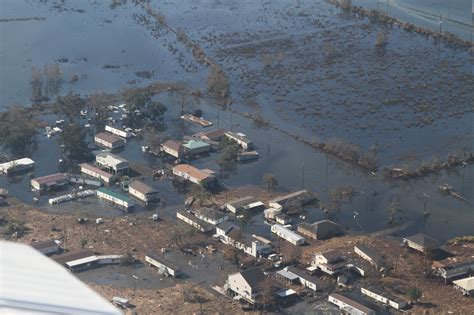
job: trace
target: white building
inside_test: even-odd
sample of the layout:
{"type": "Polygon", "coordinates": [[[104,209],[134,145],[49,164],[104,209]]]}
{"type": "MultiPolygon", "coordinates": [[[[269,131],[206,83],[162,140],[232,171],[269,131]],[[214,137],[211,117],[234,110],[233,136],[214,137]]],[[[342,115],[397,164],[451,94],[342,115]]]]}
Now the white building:
{"type": "Polygon", "coordinates": [[[343,271],[347,268],[347,262],[345,258],[341,254],[341,253],[335,250],[332,250],[324,252],[315,254],[314,261],[313,259],[312,266],[313,266],[330,275],[334,275],[339,273],[343,271]]]}
{"type": "Polygon", "coordinates": [[[213,225],[217,225],[227,220],[228,220],[228,215],[209,208],[201,208],[194,211],[194,214],[197,218],[213,225]]]}
{"type": "Polygon", "coordinates": [[[69,179],[66,173],[58,173],[54,174],[40,177],[32,179],[30,180],[31,185],[34,189],[39,191],[48,190],[67,185],[69,183],[69,179]]]}
{"type": "Polygon", "coordinates": [[[181,158],[184,153],[184,150],[181,143],[171,140],[169,140],[164,143],[161,146],[162,151],[178,159],[181,158]]]}
{"type": "Polygon", "coordinates": [[[173,174],[184,179],[192,182],[199,185],[204,185],[211,182],[215,180],[215,172],[211,170],[207,169],[200,170],[190,165],[184,164],[179,164],[173,168],[173,174]]]}
{"type": "Polygon", "coordinates": [[[97,189],[96,193],[98,197],[99,198],[107,200],[128,210],[132,209],[135,205],[135,202],[131,199],[116,192],[106,188],[102,188],[97,189]]]}
{"type": "Polygon", "coordinates": [[[302,271],[292,266],[289,266],[277,272],[277,277],[290,283],[294,284],[297,282],[307,288],[313,291],[317,291],[318,286],[318,282],[317,278],[302,271]]]}
{"type": "Polygon", "coordinates": [[[118,149],[124,147],[125,143],[125,141],[121,138],[114,135],[109,134],[109,133],[102,132],[97,134],[96,134],[94,138],[95,143],[100,146],[106,148],[113,150],[118,149]]]}
{"type": "Polygon", "coordinates": [[[301,190],[282,196],[281,196],[269,201],[269,207],[282,210],[287,208],[292,205],[303,206],[317,199],[314,195],[306,190],[301,190]]]}
{"type": "Polygon", "coordinates": [[[198,218],[189,212],[187,211],[180,211],[176,213],[177,218],[190,225],[197,229],[203,233],[211,231],[214,229],[214,226],[198,218]]]}
{"type": "Polygon", "coordinates": [[[256,258],[267,255],[271,253],[271,241],[259,236],[253,235],[252,236],[242,233],[239,227],[227,222],[224,222],[216,227],[216,234],[223,243],[234,247],[241,250],[246,253],[256,258]]]}
{"type": "Polygon", "coordinates": [[[293,231],[283,226],[278,224],[274,224],[271,228],[271,232],[284,239],[294,245],[303,245],[305,242],[305,238],[299,235],[293,231]]]}
{"type": "Polygon", "coordinates": [[[255,198],[251,196],[246,196],[244,197],[238,198],[230,201],[225,204],[226,209],[233,213],[237,213],[241,211],[250,210],[248,211],[256,210],[264,206],[264,204],[255,198]]]}
{"type": "Polygon", "coordinates": [[[469,296],[474,296],[474,276],[470,277],[454,281],[453,282],[455,288],[461,291],[464,295],[469,296]]]}
{"type": "Polygon", "coordinates": [[[377,301],[390,306],[391,307],[398,310],[405,308],[408,304],[406,302],[398,298],[394,297],[389,294],[382,288],[374,286],[370,287],[361,287],[361,293],[377,301]]]}
{"type": "Polygon", "coordinates": [[[134,180],[133,182],[129,184],[129,194],[138,199],[142,201],[146,204],[151,201],[158,199],[158,191],[156,190],[152,187],[139,180],[134,180]]]}
{"type": "Polygon", "coordinates": [[[121,157],[114,154],[108,153],[101,153],[97,155],[96,156],[96,163],[102,167],[109,169],[112,172],[117,175],[122,174],[120,175],[127,174],[129,170],[129,162],[125,159],[121,158],[121,157]]]}
{"type": "Polygon", "coordinates": [[[86,163],[79,164],[81,173],[83,173],[92,177],[99,179],[105,183],[108,184],[112,183],[115,179],[114,175],[103,170],[90,164],[86,163]]]}
{"type": "Polygon", "coordinates": [[[241,147],[246,150],[254,149],[253,148],[253,142],[247,138],[245,134],[241,133],[236,133],[231,131],[227,131],[225,134],[226,137],[234,141],[241,147]]]}
{"type": "Polygon", "coordinates": [[[178,277],[181,273],[180,268],[173,263],[164,258],[164,257],[149,253],[145,257],[145,261],[151,266],[158,268],[159,272],[168,276],[178,277]]]}
{"type": "Polygon", "coordinates": [[[35,163],[32,159],[28,158],[24,158],[16,160],[0,164],[0,173],[9,174],[16,172],[22,171],[34,168],[35,163]]]}
{"type": "Polygon", "coordinates": [[[38,242],[34,242],[29,245],[34,248],[43,254],[46,255],[57,253],[60,249],[58,244],[52,240],[48,240],[46,241],[38,242]]]}
{"type": "Polygon", "coordinates": [[[240,298],[252,304],[255,303],[257,297],[260,291],[261,284],[265,281],[265,275],[259,267],[254,268],[228,275],[227,281],[224,286],[224,289],[228,295],[238,299],[240,298]]]}
{"type": "Polygon", "coordinates": [[[279,209],[269,208],[264,210],[264,215],[265,219],[270,220],[274,220],[276,215],[282,212],[281,211],[280,209],[279,209]]]}
{"type": "Polygon", "coordinates": [[[376,315],[375,311],[349,298],[345,296],[335,293],[331,293],[328,298],[328,301],[338,306],[341,311],[348,314],[355,315],[376,315]]]}
{"type": "Polygon", "coordinates": [[[133,134],[130,132],[114,127],[107,125],[105,127],[105,131],[109,132],[120,137],[124,138],[128,138],[132,137],[133,134]]]}

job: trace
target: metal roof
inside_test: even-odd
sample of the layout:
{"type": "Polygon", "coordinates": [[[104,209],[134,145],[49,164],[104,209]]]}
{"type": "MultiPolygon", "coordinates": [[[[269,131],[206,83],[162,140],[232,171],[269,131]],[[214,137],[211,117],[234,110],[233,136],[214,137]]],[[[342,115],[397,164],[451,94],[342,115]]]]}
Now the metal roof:
{"type": "Polygon", "coordinates": [[[183,148],[184,147],[191,150],[193,149],[197,149],[211,146],[207,143],[202,141],[196,140],[189,140],[187,143],[183,144],[183,148]]]}
{"type": "Polygon", "coordinates": [[[97,191],[111,196],[128,203],[130,204],[134,204],[134,201],[131,199],[121,194],[106,188],[102,187],[97,190],[97,191]]]}
{"type": "Polygon", "coordinates": [[[466,278],[454,281],[453,282],[454,284],[463,289],[467,291],[473,291],[474,289],[474,276],[472,277],[466,278]]]}
{"type": "Polygon", "coordinates": [[[97,315],[118,315],[122,313],[103,298],[65,269],[49,258],[27,245],[12,242],[0,241],[0,253],[8,253],[8,255],[2,255],[0,261],[0,313],[5,314],[68,314],[97,315]]]}

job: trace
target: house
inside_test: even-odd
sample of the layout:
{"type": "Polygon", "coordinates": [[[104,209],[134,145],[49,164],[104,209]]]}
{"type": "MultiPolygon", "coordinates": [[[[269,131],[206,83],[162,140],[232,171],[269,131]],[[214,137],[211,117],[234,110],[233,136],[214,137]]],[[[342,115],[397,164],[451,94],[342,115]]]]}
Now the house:
{"type": "Polygon", "coordinates": [[[120,137],[124,138],[128,138],[132,137],[133,134],[131,132],[127,131],[115,127],[109,126],[111,125],[106,125],[105,127],[105,131],[106,131],[120,137]]]}
{"type": "Polygon", "coordinates": [[[40,252],[45,255],[55,254],[55,253],[59,252],[60,248],[58,244],[52,240],[46,240],[48,241],[34,242],[29,245],[34,248],[40,252]]]}
{"type": "Polygon", "coordinates": [[[79,164],[81,173],[83,173],[90,176],[94,178],[100,179],[103,183],[109,184],[115,181],[115,177],[114,175],[103,170],[90,164],[86,163],[79,164]]]}
{"type": "Polygon", "coordinates": [[[289,216],[283,213],[279,213],[274,216],[274,220],[279,224],[281,225],[285,225],[290,224],[292,220],[291,219],[289,216]]]}
{"type": "Polygon", "coordinates": [[[271,232],[284,239],[294,245],[303,245],[305,242],[305,238],[299,235],[293,231],[283,226],[278,224],[274,224],[271,228],[271,232]]]}
{"type": "Polygon", "coordinates": [[[249,150],[253,149],[254,146],[252,141],[247,138],[245,134],[241,133],[236,133],[231,131],[227,131],[225,134],[226,137],[234,141],[241,147],[245,150],[249,150]]]}
{"type": "Polygon", "coordinates": [[[334,250],[330,250],[328,251],[315,254],[315,256],[312,265],[316,267],[322,271],[330,275],[334,275],[339,273],[345,270],[347,266],[347,262],[345,258],[338,251],[334,250]]]}
{"type": "Polygon", "coordinates": [[[92,315],[96,314],[105,315],[120,315],[124,314],[75,276],[50,258],[42,254],[30,246],[16,242],[0,241],[0,288],[0,311],[1,315],[11,314],[73,314],[92,315]]]}
{"type": "Polygon", "coordinates": [[[354,246],[354,252],[363,259],[367,261],[378,269],[382,268],[385,264],[381,256],[376,253],[375,250],[367,245],[361,244],[359,244],[354,246]]]}
{"type": "Polygon", "coordinates": [[[281,210],[272,208],[268,208],[263,211],[265,219],[270,220],[275,220],[275,216],[280,213],[281,213],[281,210]]]}
{"type": "Polygon", "coordinates": [[[271,253],[271,241],[259,236],[253,235],[252,236],[242,233],[239,227],[228,222],[224,222],[216,227],[216,234],[223,243],[234,247],[241,250],[246,253],[256,258],[267,255],[271,253]]]}
{"type": "Polygon", "coordinates": [[[219,141],[226,135],[224,134],[228,131],[225,129],[219,129],[215,130],[206,132],[201,132],[194,135],[193,136],[194,138],[198,138],[205,141],[219,141]]]}
{"type": "Polygon", "coordinates": [[[147,204],[151,201],[159,199],[158,198],[158,191],[156,190],[152,187],[139,180],[133,180],[129,185],[129,194],[147,204]]]}
{"type": "Polygon", "coordinates": [[[121,194],[106,188],[100,187],[96,192],[98,198],[107,200],[127,210],[131,210],[135,205],[135,202],[131,199],[121,194]]]}
{"type": "Polygon", "coordinates": [[[295,284],[297,283],[316,292],[319,285],[318,283],[318,279],[314,276],[308,274],[303,271],[292,266],[289,266],[277,272],[277,277],[290,283],[295,284]]]}
{"type": "Polygon", "coordinates": [[[114,154],[110,153],[101,153],[97,155],[96,156],[96,163],[102,167],[106,168],[108,170],[116,175],[121,175],[128,174],[129,168],[129,163],[127,160],[120,157],[114,154]]]}
{"type": "Polygon", "coordinates": [[[342,295],[335,293],[331,293],[328,298],[328,301],[338,306],[341,311],[342,312],[353,315],[376,315],[375,311],[359,303],[352,299],[342,295]]]}
{"type": "Polygon", "coordinates": [[[124,147],[125,145],[125,140],[109,133],[102,132],[95,135],[94,140],[96,144],[102,147],[107,148],[112,150],[116,150],[124,147]]]}
{"type": "Polygon", "coordinates": [[[298,207],[302,207],[311,203],[318,199],[311,193],[306,190],[301,190],[282,196],[281,196],[269,201],[269,207],[282,210],[287,210],[291,208],[298,207]]]}
{"type": "Polygon", "coordinates": [[[363,277],[365,277],[372,268],[372,266],[366,261],[360,258],[357,258],[351,257],[347,259],[346,268],[353,271],[359,275],[363,277]]]}
{"type": "Polygon", "coordinates": [[[407,306],[407,302],[403,300],[393,296],[389,293],[385,291],[383,287],[377,286],[372,286],[368,287],[361,287],[361,293],[383,304],[388,305],[393,308],[399,310],[404,308],[407,306]]]}
{"type": "Polygon", "coordinates": [[[178,159],[180,159],[184,153],[184,150],[180,142],[169,140],[164,143],[161,146],[162,151],[178,159]]]}
{"type": "Polygon", "coordinates": [[[227,220],[228,220],[228,215],[209,208],[201,208],[194,211],[194,214],[197,218],[213,225],[217,225],[227,220]]]}
{"type": "Polygon", "coordinates": [[[257,210],[263,207],[264,205],[263,203],[259,201],[255,198],[251,196],[246,196],[244,197],[232,200],[224,205],[226,209],[233,213],[237,213],[241,211],[248,210],[257,210]]]}
{"type": "Polygon", "coordinates": [[[169,261],[169,260],[162,256],[157,255],[157,254],[150,253],[146,255],[145,256],[145,261],[151,266],[158,268],[159,272],[164,275],[169,276],[177,277],[181,275],[181,271],[179,267],[174,264],[174,263],[169,261]]]}
{"type": "Polygon", "coordinates": [[[189,212],[187,211],[178,211],[176,214],[177,218],[192,226],[200,231],[205,233],[208,232],[212,231],[214,228],[214,226],[198,218],[189,212]]]}
{"type": "Polygon", "coordinates": [[[36,190],[40,191],[53,189],[62,186],[66,185],[69,183],[69,179],[67,175],[68,174],[60,173],[56,173],[58,174],[54,174],[46,176],[35,178],[31,180],[31,186],[36,190]]]}
{"type": "Polygon", "coordinates": [[[254,268],[232,274],[228,275],[228,277],[224,286],[224,289],[227,294],[235,298],[240,298],[246,301],[251,304],[254,304],[258,295],[261,290],[261,285],[265,280],[265,276],[262,270],[258,267],[254,268]]]}
{"type": "Polygon", "coordinates": [[[419,233],[415,235],[403,238],[403,244],[407,247],[423,253],[431,252],[432,251],[438,248],[441,244],[439,241],[424,234],[419,233]]]}
{"type": "Polygon", "coordinates": [[[24,171],[30,169],[34,168],[35,163],[32,159],[28,158],[22,158],[20,159],[14,160],[9,162],[3,163],[0,164],[0,173],[6,174],[7,175],[16,172],[24,171]]]}
{"type": "Polygon", "coordinates": [[[455,258],[450,258],[440,261],[434,261],[432,264],[432,270],[434,274],[442,278],[447,282],[462,277],[471,275],[474,271],[474,259],[470,258],[465,259],[454,257],[455,258]]]}
{"type": "Polygon", "coordinates": [[[97,255],[97,264],[99,265],[103,265],[118,264],[122,263],[124,256],[122,255],[97,255]]]}
{"type": "Polygon", "coordinates": [[[197,155],[202,154],[209,153],[211,148],[210,144],[207,143],[200,140],[190,140],[185,143],[181,146],[183,147],[186,154],[191,155],[197,155]]]}
{"type": "Polygon", "coordinates": [[[68,269],[74,272],[82,271],[88,269],[90,269],[97,266],[97,258],[96,254],[92,251],[88,249],[82,249],[84,250],[73,251],[54,257],[53,260],[62,265],[68,269]]]}
{"type": "Polygon", "coordinates": [[[343,235],[343,228],[338,224],[332,221],[328,220],[323,220],[310,224],[303,222],[297,227],[297,231],[301,234],[310,238],[317,240],[321,240],[328,239],[333,237],[343,235]]]}
{"type": "Polygon", "coordinates": [[[215,181],[215,172],[211,170],[207,169],[203,169],[201,170],[187,164],[180,164],[172,168],[174,175],[185,179],[199,185],[205,185],[215,181]]]}
{"type": "Polygon", "coordinates": [[[454,281],[453,282],[455,288],[461,291],[464,295],[469,296],[474,296],[474,276],[472,277],[466,278],[454,281]]]}

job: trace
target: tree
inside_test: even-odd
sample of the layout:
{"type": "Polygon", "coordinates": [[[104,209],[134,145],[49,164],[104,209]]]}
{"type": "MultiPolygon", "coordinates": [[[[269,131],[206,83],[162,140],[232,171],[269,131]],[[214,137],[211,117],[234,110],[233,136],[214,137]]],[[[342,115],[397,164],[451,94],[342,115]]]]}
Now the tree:
{"type": "Polygon", "coordinates": [[[15,157],[23,157],[31,154],[34,148],[36,131],[34,119],[31,111],[18,105],[10,108],[5,112],[0,113],[0,144],[3,148],[3,149],[8,151],[15,157]]]}
{"type": "Polygon", "coordinates": [[[229,95],[229,85],[227,77],[221,68],[214,64],[211,68],[207,81],[207,88],[209,93],[214,96],[218,98],[227,98],[229,95]]]}
{"type": "Polygon", "coordinates": [[[89,100],[90,108],[94,113],[94,122],[98,131],[102,131],[105,126],[105,122],[108,117],[109,111],[108,106],[109,98],[106,93],[101,92],[95,94],[91,96],[89,100]]]}
{"type": "Polygon", "coordinates": [[[275,284],[271,278],[267,277],[259,284],[258,289],[258,291],[257,302],[262,305],[264,310],[269,306],[274,305],[276,300],[276,296],[275,296],[277,288],[275,284]]]}
{"type": "Polygon", "coordinates": [[[419,288],[412,286],[414,287],[409,287],[406,292],[407,296],[409,297],[412,302],[416,303],[422,296],[422,292],[419,288]]]}
{"type": "Polygon", "coordinates": [[[60,144],[64,146],[64,152],[69,160],[82,161],[87,160],[90,156],[90,150],[86,141],[86,131],[82,126],[77,123],[73,123],[65,126],[65,127],[58,140],[60,144]]]}
{"type": "Polygon", "coordinates": [[[147,125],[151,125],[156,128],[163,128],[163,115],[167,110],[166,106],[159,102],[152,101],[151,97],[152,95],[147,91],[139,89],[124,89],[122,92],[122,96],[127,105],[128,115],[127,121],[130,128],[143,128],[147,125]]]}
{"type": "Polygon", "coordinates": [[[277,188],[278,184],[278,180],[274,174],[269,173],[265,173],[263,176],[262,181],[265,188],[271,191],[273,191],[277,188]]]}
{"type": "Polygon", "coordinates": [[[67,95],[63,96],[58,96],[55,101],[53,105],[53,109],[55,113],[64,118],[70,123],[75,122],[80,115],[80,111],[85,107],[85,101],[81,98],[79,94],[74,94],[70,91],[67,95]]]}
{"type": "Polygon", "coordinates": [[[220,157],[216,161],[220,168],[221,176],[226,177],[232,173],[236,171],[237,167],[238,145],[234,141],[230,140],[223,140],[220,144],[221,149],[221,153],[220,157]]]}
{"type": "Polygon", "coordinates": [[[33,66],[31,70],[31,80],[30,82],[32,90],[32,94],[31,99],[34,103],[38,103],[42,101],[43,99],[42,91],[43,85],[43,80],[42,75],[40,70],[33,66]]]}

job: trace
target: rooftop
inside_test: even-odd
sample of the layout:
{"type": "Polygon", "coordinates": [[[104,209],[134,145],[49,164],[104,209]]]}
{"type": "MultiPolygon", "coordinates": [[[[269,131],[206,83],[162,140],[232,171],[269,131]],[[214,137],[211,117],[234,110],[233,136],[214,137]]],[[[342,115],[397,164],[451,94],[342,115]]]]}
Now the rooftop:
{"type": "Polygon", "coordinates": [[[183,144],[183,148],[184,147],[191,150],[196,149],[198,149],[207,147],[211,146],[207,143],[199,140],[190,140],[183,144]]]}
{"type": "Polygon", "coordinates": [[[167,140],[166,142],[162,144],[163,147],[167,147],[175,151],[179,151],[181,148],[181,143],[178,142],[173,140],[167,140]]]}
{"type": "Polygon", "coordinates": [[[129,188],[131,188],[143,194],[147,194],[156,193],[157,191],[152,187],[143,182],[138,180],[135,180],[129,184],[129,188]]]}
{"type": "Polygon", "coordinates": [[[80,167],[91,171],[104,177],[109,178],[113,177],[114,175],[107,172],[97,167],[87,163],[83,163],[79,165],[80,167]]]}
{"type": "Polygon", "coordinates": [[[103,132],[101,132],[97,134],[96,133],[95,137],[107,142],[111,143],[122,142],[120,143],[125,143],[125,141],[121,138],[109,133],[103,132]]]}
{"type": "Polygon", "coordinates": [[[82,249],[84,250],[73,251],[56,256],[50,259],[56,260],[55,261],[62,265],[64,265],[68,262],[92,256],[96,256],[94,252],[88,249],[82,249]]]}
{"type": "Polygon", "coordinates": [[[97,191],[111,196],[121,200],[125,202],[132,203],[134,203],[133,200],[132,200],[126,196],[123,195],[112,190],[107,188],[102,187],[97,190],[97,191]]]}
{"type": "Polygon", "coordinates": [[[60,181],[64,181],[69,179],[65,173],[57,173],[55,174],[49,175],[36,178],[32,179],[34,181],[41,185],[41,184],[45,184],[60,181]]]}
{"type": "Polygon", "coordinates": [[[198,169],[190,165],[186,164],[180,164],[174,167],[173,166],[173,171],[176,171],[188,174],[190,176],[198,180],[203,180],[209,178],[214,177],[213,173],[215,172],[206,169],[202,170],[198,169]]]}
{"type": "Polygon", "coordinates": [[[403,239],[406,240],[421,246],[426,249],[434,249],[438,248],[441,244],[439,241],[433,238],[421,233],[407,237],[403,239]]]}
{"type": "Polygon", "coordinates": [[[330,296],[345,303],[346,304],[351,306],[365,313],[373,313],[375,312],[371,309],[347,297],[346,296],[335,293],[331,293],[330,296]]]}
{"type": "Polygon", "coordinates": [[[247,283],[253,288],[258,288],[261,283],[265,280],[265,276],[263,272],[258,266],[254,268],[243,271],[240,272],[240,273],[247,283]]]}
{"type": "Polygon", "coordinates": [[[211,131],[207,132],[204,132],[199,135],[199,137],[203,138],[204,137],[208,139],[213,140],[218,139],[224,136],[227,131],[226,129],[219,129],[211,131]]]}
{"type": "Polygon", "coordinates": [[[30,246],[38,250],[44,249],[47,248],[54,246],[59,246],[52,240],[45,240],[47,241],[43,241],[30,243],[30,246]]]}
{"type": "Polygon", "coordinates": [[[194,211],[196,212],[196,213],[201,215],[212,220],[219,220],[225,218],[227,215],[210,208],[201,208],[194,211]]]}
{"type": "Polygon", "coordinates": [[[236,199],[234,199],[226,203],[226,204],[236,208],[240,208],[258,201],[255,197],[250,196],[246,196],[236,199]]]}
{"type": "Polygon", "coordinates": [[[453,282],[454,284],[467,291],[473,291],[474,289],[474,276],[471,277],[462,279],[454,281],[453,282]]]}

